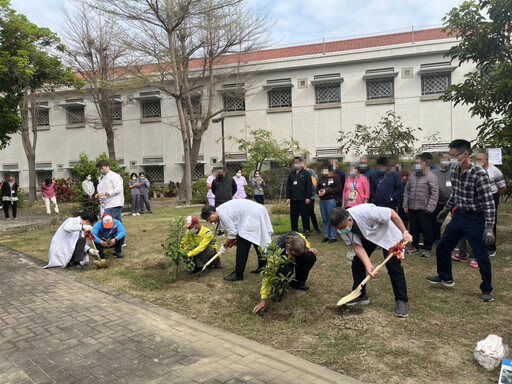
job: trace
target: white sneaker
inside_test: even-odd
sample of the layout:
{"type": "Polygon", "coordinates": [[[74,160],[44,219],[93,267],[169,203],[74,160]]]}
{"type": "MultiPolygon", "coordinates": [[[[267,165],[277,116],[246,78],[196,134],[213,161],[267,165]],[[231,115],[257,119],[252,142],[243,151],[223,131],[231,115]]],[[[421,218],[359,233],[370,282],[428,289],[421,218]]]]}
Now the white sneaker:
{"type": "Polygon", "coordinates": [[[136,213],[132,213],[132,216],[137,216],[137,214],[136,213]]]}
{"type": "Polygon", "coordinates": [[[140,213],[136,213],[137,216],[140,216],[140,213]]]}

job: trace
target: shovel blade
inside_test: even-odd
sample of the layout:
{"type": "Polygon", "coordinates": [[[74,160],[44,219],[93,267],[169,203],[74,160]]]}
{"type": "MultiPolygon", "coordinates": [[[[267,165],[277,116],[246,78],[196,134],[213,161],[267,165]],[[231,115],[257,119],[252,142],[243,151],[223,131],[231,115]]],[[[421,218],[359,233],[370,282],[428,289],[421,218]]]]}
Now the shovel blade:
{"type": "Polygon", "coordinates": [[[342,306],[355,299],[359,297],[361,293],[362,288],[360,284],[354,291],[353,291],[349,294],[345,296],[338,301],[337,306],[338,307],[342,306]]]}

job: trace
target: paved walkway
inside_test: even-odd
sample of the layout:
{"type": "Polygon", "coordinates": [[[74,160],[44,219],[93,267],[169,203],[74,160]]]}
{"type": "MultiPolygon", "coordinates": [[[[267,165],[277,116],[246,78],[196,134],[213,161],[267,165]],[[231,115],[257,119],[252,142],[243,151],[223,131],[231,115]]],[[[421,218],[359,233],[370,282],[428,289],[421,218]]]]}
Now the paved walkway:
{"type": "Polygon", "coordinates": [[[43,270],[40,262],[26,255],[0,246],[0,383],[167,383],[338,383],[355,384],[360,382],[343,375],[283,352],[190,319],[89,281],[70,272],[59,269],[43,270]]]}

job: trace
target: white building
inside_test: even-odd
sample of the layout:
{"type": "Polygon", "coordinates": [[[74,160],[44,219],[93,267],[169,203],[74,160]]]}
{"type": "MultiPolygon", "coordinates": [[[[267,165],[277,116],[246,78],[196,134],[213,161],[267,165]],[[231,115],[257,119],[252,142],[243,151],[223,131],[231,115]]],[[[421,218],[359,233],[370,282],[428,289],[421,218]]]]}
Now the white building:
{"type": "MultiPolygon", "coordinates": [[[[474,65],[451,63],[443,55],[458,41],[443,34],[440,29],[424,30],[254,52],[248,55],[246,69],[253,72],[244,100],[229,99],[221,89],[216,96],[215,104],[219,108],[230,106],[224,114],[225,136],[239,136],[249,129],[268,129],[279,139],[295,138],[313,157],[337,157],[339,131],[352,131],[356,124],[375,125],[390,109],[400,116],[406,126],[421,127],[419,142],[425,145],[427,136],[437,132],[443,144],[457,138],[474,139],[479,120],[471,118],[466,107],[456,107],[438,99],[448,85],[463,81],[464,73],[476,70],[474,65]]],[[[174,99],[150,87],[123,92],[116,99],[118,103],[115,142],[116,154],[129,172],[145,171],[156,182],[180,181],[182,174],[183,154],[180,132],[169,125],[178,121],[174,99]]],[[[107,150],[105,132],[86,123],[86,116],[96,116],[96,110],[93,101],[71,92],[57,92],[41,102],[36,162],[40,181],[49,176],[60,178],[69,176],[82,151],[92,158],[107,150]]],[[[28,168],[20,135],[16,135],[7,149],[0,151],[0,178],[12,172],[18,173],[21,187],[28,187],[28,168]]],[[[221,159],[220,124],[211,124],[204,137],[196,178],[209,171],[221,159]]],[[[231,162],[245,159],[233,142],[226,141],[226,153],[232,155],[231,162]]],[[[224,89],[231,87],[226,81],[224,89]]]]}

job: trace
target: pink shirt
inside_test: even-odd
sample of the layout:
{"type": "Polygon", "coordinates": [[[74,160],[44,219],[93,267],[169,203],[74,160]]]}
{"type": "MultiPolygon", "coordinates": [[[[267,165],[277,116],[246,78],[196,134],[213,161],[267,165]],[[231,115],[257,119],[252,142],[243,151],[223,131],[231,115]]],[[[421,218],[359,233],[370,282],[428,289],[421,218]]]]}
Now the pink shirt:
{"type": "Polygon", "coordinates": [[[368,200],[370,196],[370,188],[368,180],[364,175],[360,175],[353,177],[348,177],[347,176],[343,193],[343,199],[346,204],[346,208],[351,207],[361,204],[365,203],[365,199],[368,200]],[[354,189],[356,193],[352,192],[354,189]]]}
{"type": "Polygon", "coordinates": [[[46,183],[43,183],[41,187],[43,198],[51,198],[56,196],[54,188],[55,184],[54,182],[48,186],[47,187],[46,183]]]}
{"type": "Polygon", "coordinates": [[[246,197],[245,187],[247,184],[247,182],[244,176],[242,176],[239,178],[235,176],[233,178],[235,181],[237,185],[237,191],[233,197],[233,199],[245,199],[246,197]]]}

